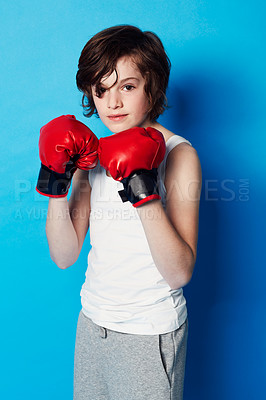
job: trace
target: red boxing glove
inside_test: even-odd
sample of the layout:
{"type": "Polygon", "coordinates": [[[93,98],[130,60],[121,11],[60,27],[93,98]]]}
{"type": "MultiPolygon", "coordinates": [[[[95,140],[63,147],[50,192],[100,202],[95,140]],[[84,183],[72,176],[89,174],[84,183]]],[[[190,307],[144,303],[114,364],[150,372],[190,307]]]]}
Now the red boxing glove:
{"type": "Polygon", "coordinates": [[[52,120],[41,128],[40,132],[39,147],[39,152],[41,163],[41,167],[37,184],[36,189],[39,193],[51,197],[63,197],[67,195],[70,185],[72,177],[77,168],[84,170],[88,170],[93,168],[97,165],[98,157],[97,153],[98,145],[98,139],[88,127],[79,121],[73,115],[64,115],[52,120]]]}
{"type": "Polygon", "coordinates": [[[157,180],[157,169],[164,157],[166,148],[164,138],[161,132],[151,127],[145,128],[137,127],[100,139],[98,151],[100,164],[108,171],[114,179],[123,183],[124,189],[123,193],[119,192],[123,201],[129,200],[135,208],[154,199],[162,199],[158,193],[157,180]]]}

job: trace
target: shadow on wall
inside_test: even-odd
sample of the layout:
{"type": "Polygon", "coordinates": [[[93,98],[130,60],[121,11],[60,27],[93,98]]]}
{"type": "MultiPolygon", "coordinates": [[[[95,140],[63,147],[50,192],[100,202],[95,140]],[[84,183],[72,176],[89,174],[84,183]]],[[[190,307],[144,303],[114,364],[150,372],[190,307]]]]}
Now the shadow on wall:
{"type": "MultiPolygon", "coordinates": [[[[230,65],[226,68],[216,67],[209,64],[179,76],[169,88],[168,101],[171,108],[167,111],[167,128],[188,139],[197,150],[202,166],[203,181],[200,208],[200,219],[197,262],[192,280],[184,290],[188,306],[190,329],[188,347],[188,359],[186,376],[185,399],[208,400],[213,400],[214,391],[220,392],[219,398],[223,398],[222,390],[217,382],[213,382],[213,386],[218,384],[215,390],[210,382],[212,376],[215,381],[221,367],[215,361],[217,345],[221,352],[224,347],[222,342],[223,332],[216,332],[214,313],[215,305],[224,299],[237,280],[237,272],[234,267],[233,251],[224,255],[223,249],[231,248],[232,234],[229,226],[224,227],[225,202],[222,201],[222,189],[219,185],[222,179],[237,176],[237,161],[230,157],[233,151],[238,151],[238,145],[241,141],[243,133],[250,124],[250,108],[255,108],[251,101],[252,93],[247,93],[247,79],[242,71],[233,71],[230,65]],[[209,192],[206,186],[207,180],[217,178],[217,190],[209,192]],[[226,229],[230,232],[228,236],[221,233],[226,229]]],[[[164,123],[164,116],[160,122],[164,123]]]]}

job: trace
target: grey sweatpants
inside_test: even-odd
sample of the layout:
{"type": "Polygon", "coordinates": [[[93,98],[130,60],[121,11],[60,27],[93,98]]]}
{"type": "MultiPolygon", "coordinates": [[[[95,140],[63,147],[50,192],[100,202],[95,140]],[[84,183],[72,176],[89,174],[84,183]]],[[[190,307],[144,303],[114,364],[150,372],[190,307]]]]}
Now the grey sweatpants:
{"type": "Polygon", "coordinates": [[[77,327],[75,350],[74,371],[74,400],[182,400],[185,367],[188,326],[188,321],[175,331],[164,334],[154,335],[143,335],[122,333],[107,329],[95,324],[80,311],[77,327]]]}

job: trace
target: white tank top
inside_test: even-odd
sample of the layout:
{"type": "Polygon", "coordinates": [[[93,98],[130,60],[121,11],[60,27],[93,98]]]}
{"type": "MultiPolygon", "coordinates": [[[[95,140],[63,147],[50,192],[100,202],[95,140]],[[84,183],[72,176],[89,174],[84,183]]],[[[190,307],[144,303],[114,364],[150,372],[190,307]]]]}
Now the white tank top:
{"type": "MultiPolygon", "coordinates": [[[[94,323],[113,330],[126,333],[148,335],[166,333],[175,330],[186,320],[187,314],[186,303],[182,289],[172,290],[158,270],[153,260],[141,221],[136,210],[130,202],[123,203],[118,193],[123,188],[123,184],[106,175],[106,171],[98,163],[97,167],[89,172],[89,181],[92,189],[91,194],[90,237],[92,246],[88,256],[88,265],[86,273],[86,279],[81,290],[81,302],[83,311],[94,323]]],[[[183,138],[175,135],[167,140],[165,157],[158,169],[158,183],[163,206],[165,205],[166,190],[164,184],[166,159],[170,151],[181,142],[192,144],[183,138]]]]}

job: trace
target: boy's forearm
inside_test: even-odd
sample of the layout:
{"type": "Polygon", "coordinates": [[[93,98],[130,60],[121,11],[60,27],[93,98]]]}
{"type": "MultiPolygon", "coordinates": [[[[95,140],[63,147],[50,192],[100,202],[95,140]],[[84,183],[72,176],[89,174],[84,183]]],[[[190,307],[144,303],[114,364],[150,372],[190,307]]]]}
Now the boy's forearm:
{"type": "Polygon", "coordinates": [[[156,267],[172,289],[177,289],[184,286],[190,281],[195,263],[194,255],[190,247],[180,236],[171,223],[164,210],[160,200],[155,200],[137,208],[146,236],[156,267]]]}
{"type": "Polygon", "coordinates": [[[48,211],[46,225],[46,233],[48,241],[51,258],[56,263],[58,267],[64,269],[74,264],[78,257],[78,240],[77,235],[70,217],[69,208],[67,197],[61,198],[50,198],[49,201],[48,211]]]}

